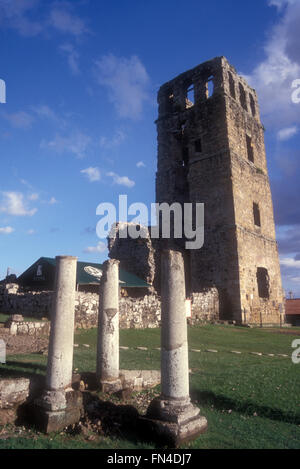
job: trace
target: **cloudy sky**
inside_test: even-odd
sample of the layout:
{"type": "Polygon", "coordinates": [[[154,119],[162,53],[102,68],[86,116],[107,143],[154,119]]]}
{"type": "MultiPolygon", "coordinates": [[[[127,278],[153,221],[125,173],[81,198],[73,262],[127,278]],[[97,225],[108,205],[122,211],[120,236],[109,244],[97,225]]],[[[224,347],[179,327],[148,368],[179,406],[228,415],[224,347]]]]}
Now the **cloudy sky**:
{"type": "Polygon", "coordinates": [[[97,238],[95,230],[97,222],[96,208],[102,201],[117,204],[119,194],[128,194],[128,203],[140,201],[148,205],[155,200],[154,185],[156,166],[156,129],[154,123],[157,116],[156,94],[160,85],[182,72],[216,56],[224,55],[250,82],[258,91],[263,122],[266,129],[266,145],[284,287],[300,296],[300,103],[293,102],[292,95],[300,98],[297,88],[292,88],[300,78],[300,0],[185,0],[132,0],[109,2],[98,0],[0,0],[0,78],[6,83],[6,103],[0,103],[0,278],[4,277],[7,267],[19,274],[41,256],[64,254],[76,255],[81,260],[102,261],[107,257],[106,242],[97,238]]]}

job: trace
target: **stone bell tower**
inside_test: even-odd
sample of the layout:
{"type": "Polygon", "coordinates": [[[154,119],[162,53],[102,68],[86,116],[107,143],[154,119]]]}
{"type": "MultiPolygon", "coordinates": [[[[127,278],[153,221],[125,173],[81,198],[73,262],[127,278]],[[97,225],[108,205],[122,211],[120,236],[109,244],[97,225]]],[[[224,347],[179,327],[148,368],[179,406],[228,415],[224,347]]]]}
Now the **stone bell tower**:
{"type": "Polygon", "coordinates": [[[189,292],[194,293],[213,288],[218,290],[220,306],[220,318],[259,324],[279,324],[284,313],[283,296],[274,222],[273,209],[265,152],[264,131],[261,121],[256,93],[228,62],[225,57],[218,57],[182,74],[162,86],[158,92],[159,114],[157,122],[158,138],[158,166],[156,182],[156,202],[205,203],[205,235],[204,246],[198,250],[186,251],[186,267],[190,281],[189,292]]]}

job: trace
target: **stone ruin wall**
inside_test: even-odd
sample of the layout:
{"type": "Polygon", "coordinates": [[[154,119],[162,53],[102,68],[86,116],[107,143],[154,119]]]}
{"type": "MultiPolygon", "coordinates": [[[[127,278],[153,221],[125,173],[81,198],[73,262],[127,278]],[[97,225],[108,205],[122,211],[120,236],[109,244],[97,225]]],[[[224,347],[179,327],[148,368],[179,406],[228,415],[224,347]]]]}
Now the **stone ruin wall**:
{"type": "Polygon", "coordinates": [[[133,274],[142,279],[152,286],[155,279],[156,269],[156,255],[148,228],[144,226],[133,224],[135,223],[122,223],[118,222],[111,231],[108,240],[109,258],[120,260],[120,267],[130,273],[133,274]],[[127,236],[127,229],[130,227],[136,228],[136,230],[140,232],[140,237],[136,239],[133,239],[127,236]]]}
{"type": "MultiPolygon", "coordinates": [[[[23,314],[25,322],[26,316],[34,317],[38,319],[46,318],[49,319],[53,292],[23,292],[18,290],[18,285],[7,285],[7,288],[0,288],[0,312],[8,314],[23,314]]],[[[154,292],[150,293],[138,298],[128,296],[120,298],[120,328],[124,329],[137,328],[135,329],[148,328],[155,328],[160,326],[161,312],[161,308],[160,297],[154,292]]],[[[99,295],[95,293],[76,292],[75,307],[75,327],[87,329],[97,327],[98,317],[99,295]]],[[[192,317],[188,320],[192,325],[202,321],[214,321],[218,320],[218,296],[217,291],[209,291],[199,294],[194,294],[192,298],[192,317]]],[[[41,329],[47,326],[41,326],[42,322],[32,322],[30,326],[28,322],[18,323],[19,333],[33,333],[33,329],[41,329]]]]}
{"type": "MultiPolygon", "coordinates": [[[[116,259],[120,261],[120,267],[140,277],[151,285],[151,290],[155,296],[160,290],[160,248],[158,239],[151,239],[149,228],[139,225],[135,225],[131,223],[118,223],[108,239],[109,257],[116,259]],[[127,238],[120,236],[120,232],[130,226],[139,226],[139,229],[142,233],[143,237],[136,239],[127,238]]],[[[220,319],[219,312],[219,295],[217,289],[213,287],[207,288],[203,288],[197,292],[192,292],[190,295],[192,314],[188,321],[192,324],[203,321],[217,321],[220,319]]]]}
{"type": "Polygon", "coordinates": [[[158,93],[159,114],[157,121],[158,147],[158,162],[156,184],[156,203],[188,202],[205,204],[205,242],[202,249],[190,251],[190,277],[192,281],[191,292],[200,291],[204,287],[218,287],[220,302],[220,318],[245,323],[271,325],[280,325],[284,317],[284,303],[275,233],[272,200],[268,176],[264,139],[264,129],[261,123],[256,93],[228,62],[224,57],[218,57],[181,74],[161,87],[158,93]],[[189,99],[193,87],[193,104],[189,99]]]}

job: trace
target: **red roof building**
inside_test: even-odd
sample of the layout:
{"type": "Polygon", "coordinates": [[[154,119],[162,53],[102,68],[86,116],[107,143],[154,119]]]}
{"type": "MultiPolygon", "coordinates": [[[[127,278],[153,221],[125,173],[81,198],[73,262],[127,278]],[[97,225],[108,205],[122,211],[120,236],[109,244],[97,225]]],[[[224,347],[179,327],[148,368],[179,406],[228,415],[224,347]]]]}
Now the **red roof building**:
{"type": "Polygon", "coordinates": [[[297,299],[287,299],[286,302],[285,309],[286,319],[287,323],[289,323],[295,326],[300,326],[300,300],[299,298],[297,299]]]}

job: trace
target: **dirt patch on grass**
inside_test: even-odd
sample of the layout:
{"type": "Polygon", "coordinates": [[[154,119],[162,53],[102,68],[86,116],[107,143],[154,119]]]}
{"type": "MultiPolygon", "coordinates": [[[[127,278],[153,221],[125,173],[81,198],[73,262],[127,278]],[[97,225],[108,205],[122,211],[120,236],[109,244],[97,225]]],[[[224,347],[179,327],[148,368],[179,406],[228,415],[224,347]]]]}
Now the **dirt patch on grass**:
{"type": "Polygon", "coordinates": [[[46,353],[48,349],[48,336],[41,336],[37,337],[33,335],[21,335],[13,336],[9,334],[9,330],[5,328],[0,328],[0,339],[4,340],[6,344],[6,354],[9,355],[21,354],[38,353],[36,352],[46,353]]]}
{"type": "Polygon", "coordinates": [[[285,329],[271,329],[267,328],[262,330],[264,330],[264,331],[277,334],[292,335],[296,336],[300,336],[300,329],[291,329],[293,328],[285,329]]]}

